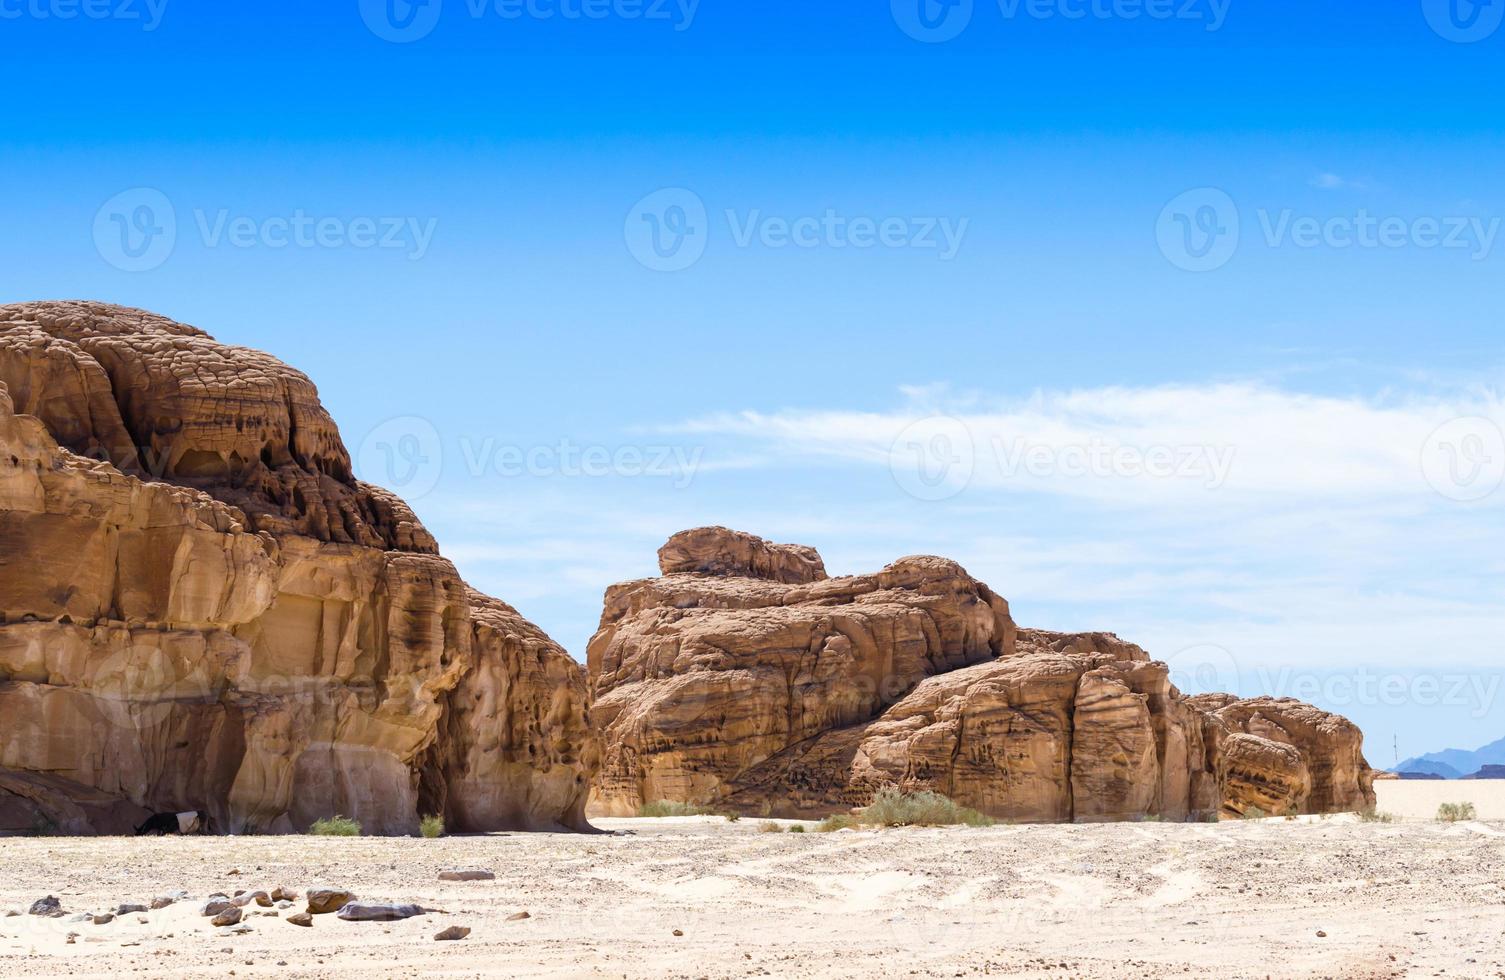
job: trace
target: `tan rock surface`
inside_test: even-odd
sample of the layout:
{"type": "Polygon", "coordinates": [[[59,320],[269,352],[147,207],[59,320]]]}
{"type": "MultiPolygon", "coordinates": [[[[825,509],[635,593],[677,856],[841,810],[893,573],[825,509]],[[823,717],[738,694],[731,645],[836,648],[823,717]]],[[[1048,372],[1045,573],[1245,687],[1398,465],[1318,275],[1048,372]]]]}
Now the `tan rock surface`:
{"type": "MultiPolygon", "coordinates": [[[[747,573],[775,566],[748,561],[683,562],[685,534],[671,540],[663,577],[613,586],[588,657],[605,757],[592,802],[599,812],[623,816],[658,798],[719,805],[744,812],[814,817],[868,802],[881,785],[936,791],[996,817],[1029,821],[1109,821],[1156,816],[1178,820],[1240,814],[1256,806],[1270,813],[1353,810],[1374,802],[1358,730],[1347,721],[1295,702],[1186,699],[1170,682],[1166,666],[1113,634],[1064,634],[1015,629],[1005,601],[945,558],[905,558],[877,574],[790,584],[747,573]]],[[[747,554],[751,536],[714,528],[688,532],[698,555],[747,554]]],[[[753,554],[780,553],[765,542],[753,554]]]]}
{"type": "Polygon", "coordinates": [[[578,827],[597,751],[585,723],[588,696],[579,668],[559,647],[506,606],[470,591],[405,504],[385,491],[356,481],[337,430],[306,377],[263,353],[218,344],[202,332],[144,312],[91,303],[38,303],[0,308],[0,832],[41,828],[73,833],[120,832],[149,811],[200,810],[220,832],[291,830],[339,812],[360,819],[368,833],[411,833],[421,813],[440,812],[457,829],[578,827]]]}

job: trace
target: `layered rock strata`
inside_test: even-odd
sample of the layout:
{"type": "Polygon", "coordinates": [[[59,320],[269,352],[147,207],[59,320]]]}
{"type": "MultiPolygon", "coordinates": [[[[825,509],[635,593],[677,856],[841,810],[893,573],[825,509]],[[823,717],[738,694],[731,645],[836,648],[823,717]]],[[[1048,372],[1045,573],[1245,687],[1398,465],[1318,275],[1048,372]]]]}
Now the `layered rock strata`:
{"type": "Polygon", "coordinates": [[[607,592],[601,625],[588,650],[604,759],[592,802],[599,812],[622,815],[658,798],[714,805],[748,813],[814,816],[865,804],[883,786],[936,791],[998,818],[1029,821],[1093,821],[1346,810],[1373,805],[1372,781],[1357,728],[1345,720],[1291,700],[1183,697],[1147,652],[1110,634],[1062,634],[1016,628],[1006,602],[952,561],[930,557],[904,558],[875,575],[827,578],[813,549],[770,544],[726,529],[701,528],[674,536],[660,552],[662,577],[616,585],[607,592]]]}
{"type": "Polygon", "coordinates": [[[452,830],[583,828],[586,793],[600,754],[587,720],[589,696],[582,671],[566,653],[508,606],[469,590],[406,503],[355,478],[341,437],[308,378],[263,353],[219,344],[202,331],[141,311],[93,303],[59,302],[0,307],[0,832],[120,833],[152,811],[202,811],[217,832],[286,832],[339,812],[359,819],[368,833],[413,833],[422,814],[440,814],[452,830]]]}

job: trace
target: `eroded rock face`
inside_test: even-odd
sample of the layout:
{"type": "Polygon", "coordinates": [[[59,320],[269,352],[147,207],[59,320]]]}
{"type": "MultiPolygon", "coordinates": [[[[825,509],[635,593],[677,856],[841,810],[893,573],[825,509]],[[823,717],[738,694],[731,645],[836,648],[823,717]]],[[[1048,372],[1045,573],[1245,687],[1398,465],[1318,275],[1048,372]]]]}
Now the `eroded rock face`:
{"type": "Polygon", "coordinates": [[[388,492],[353,480],[345,447],[308,378],[262,353],[220,345],[200,331],[143,312],[90,303],[42,303],[0,307],[0,832],[45,829],[68,833],[125,832],[147,812],[200,810],[218,832],[290,831],[339,812],[360,820],[368,833],[412,833],[421,813],[440,813],[452,829],[584,827],[583,808],[598,752],[585,720],[589,697],[579,665],[509,607],[469,590],[406,505],[388,492]]]}
{"type": "MultiPolygon", "coordinates": [[[[664,577],[613,586],[588,657],[605,757],[592,802],[603,813],[626,814],[658,798],[721,805],[745,812],[809,817],[865,804],[882,785],[936,791],[998,818],[1039,821],[1205,818],[1259,807],[1269,813],[1357,809],[1373,802],[1359,731],[1350,723],[1296,702],[1185,699],[1145,651],[1110,634],[1063,634],[1015,628],[1005,601],[954,563],[938,558],[905,558],[876,575],[786,583],[754,561],[683,561],[685,534],[665,546],[664,577]]],[[[750,536],[715,528],[688,532],[699,555],[746,554],[750,536]]]]}

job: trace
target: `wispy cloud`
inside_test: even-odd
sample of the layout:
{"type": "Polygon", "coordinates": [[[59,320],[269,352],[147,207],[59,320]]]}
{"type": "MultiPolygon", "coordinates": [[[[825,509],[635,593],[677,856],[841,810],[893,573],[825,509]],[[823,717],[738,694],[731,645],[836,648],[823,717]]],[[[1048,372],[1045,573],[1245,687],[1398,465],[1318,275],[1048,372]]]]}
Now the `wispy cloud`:
{"type": "Polygon", "coordinates": [[[1373,181],[1361,178],[1351,178],[1330,172],[1323,172],[1315,175],[1309,180],[1310,185],[1318,189],[1331,190],[1356,190],[1361,191],[1374,189],[1373,181]]]}

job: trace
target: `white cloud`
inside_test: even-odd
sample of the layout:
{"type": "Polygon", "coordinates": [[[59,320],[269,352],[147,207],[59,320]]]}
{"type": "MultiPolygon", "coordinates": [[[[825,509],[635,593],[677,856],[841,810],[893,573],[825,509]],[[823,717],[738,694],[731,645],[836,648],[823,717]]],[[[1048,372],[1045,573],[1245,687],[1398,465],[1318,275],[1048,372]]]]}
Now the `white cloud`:
{"type": "MultiPolygon", "coordinates": [[[[725,414],[692,420],[674,428],[682,434],[748,440],[770,461],[804,457],[891,468],[903,484],[908,476],[950,481],[930,499],[947,499],[966,491],[1031,491],[1088,499],[1116,507],[1272,505],[1296,499],[1354,502],[1386,499],[1428,506],[1478,495],[1505,470],[1505,404],[1494,390],[1460,390],[1433,396],[1338,397],[1291,392],[1258,384],[1234,383],[1202,386],[1116,387],[1035,393],[1026,398],[979,407],[973,398],[958,410],[929,396],[920,406],[884,413],[831,410],[725,414]]],[[[1499,506],[1505,494],[1493,493],[1484,502],[1499,506]]]]}

